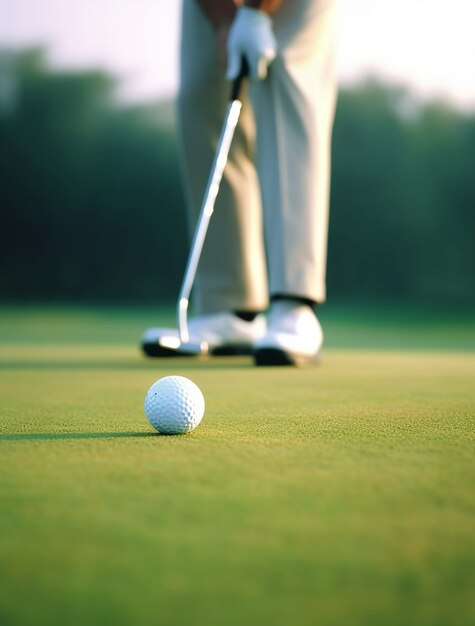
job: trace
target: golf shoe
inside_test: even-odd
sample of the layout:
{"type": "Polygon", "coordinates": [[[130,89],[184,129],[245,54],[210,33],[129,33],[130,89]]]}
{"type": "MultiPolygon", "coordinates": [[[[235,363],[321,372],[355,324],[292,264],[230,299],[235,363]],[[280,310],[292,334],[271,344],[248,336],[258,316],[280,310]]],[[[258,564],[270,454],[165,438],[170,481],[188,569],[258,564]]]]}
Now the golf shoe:
{"type": "Polygon", "coordinates": [[[319,322],[312,308],[305,304],[290,300],[279,300],[272,304],[269,312],[267,332],[255,342],[253,353],[256,365],[304,365],[316,362],[318,360],[323,341],[323,333],[319,322]]]}
{"type": "MultiPolygon", "coordinates": [[[[251,354],[255,342],[266,333],[266,321],[264,315],[258,315],[251,321],[246,321],[231,312],[221,312],[193,317],[189,322],[189,332],[191,341],[196,343],[207,342],[210,354],[217,355],[228,355],[251,354]]],[[[142,349],[149,356],[163,356],[163,352],[158,343],[160,337],[178,337],[178,330],[169,328],[149,328],[142,337],[142,349]]]]}

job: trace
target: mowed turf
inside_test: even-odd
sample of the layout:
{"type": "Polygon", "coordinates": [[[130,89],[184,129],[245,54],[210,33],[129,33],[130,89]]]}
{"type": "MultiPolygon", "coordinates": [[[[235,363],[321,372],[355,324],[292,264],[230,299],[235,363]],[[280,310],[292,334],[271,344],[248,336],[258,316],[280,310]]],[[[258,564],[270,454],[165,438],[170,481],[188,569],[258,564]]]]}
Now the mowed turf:
{"type": "MultiPolygon", "coordinates": [[[[67,311],[3,311],[0,352],[0,622],[4,625],[282,625],[467,625],[475,622],[475,356],[465,348],[473,343],[473,327],[466,325],[462,333],[449,324],[445,335],[425,329],[427,344],[397,348],[397,325],[379,320],[376,345],[343,348],[337,329],[350,336],[351,318],[328,319],[335,341],[326,348],[322,365],[303,370],[252,367],[249,358],[156,361],[143,359],[135,345],[138,329],[147,324],[147,313],[107,315],[93,310],[67,311]],[[172,437],[155,434],[143,415],[143,398],[151,382],[170,373],[188,376],[202,388],[208,406],[201,426],[190,435],[172,437]],[[456,349],[436,350],[449,334],[456,349]]],[[[403,336],[418,336],[417,327],[405,319],[403,336]]],[[[356,339],[362,326],[371,338],[371,324],[352,323],[356,339]]]]}

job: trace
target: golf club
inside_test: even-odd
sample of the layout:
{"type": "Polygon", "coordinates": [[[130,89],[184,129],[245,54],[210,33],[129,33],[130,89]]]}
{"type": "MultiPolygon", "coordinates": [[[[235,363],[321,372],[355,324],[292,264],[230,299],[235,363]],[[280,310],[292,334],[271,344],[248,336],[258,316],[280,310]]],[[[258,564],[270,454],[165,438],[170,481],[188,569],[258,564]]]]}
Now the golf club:
{"type": "Polygon", "coordinates": [[[209,347],[206,341],[194,342],[190,339],[188,324],[188,317],[189,299],[194,282],[203,246],[223,175],[232,141],[240,115],[242,104],[239,98],[243,79],[248,75],[249,68],[246,59],[243,57],[239,74],[233,82],[223,125],[196,226],[177,303],[177,311],[178,333],[165,333],[158,337],[148,338],[145,334],[142,345],[143,351],[149,356],[159,357],[170,356],[193,356],[209,354],[209,347]]]}

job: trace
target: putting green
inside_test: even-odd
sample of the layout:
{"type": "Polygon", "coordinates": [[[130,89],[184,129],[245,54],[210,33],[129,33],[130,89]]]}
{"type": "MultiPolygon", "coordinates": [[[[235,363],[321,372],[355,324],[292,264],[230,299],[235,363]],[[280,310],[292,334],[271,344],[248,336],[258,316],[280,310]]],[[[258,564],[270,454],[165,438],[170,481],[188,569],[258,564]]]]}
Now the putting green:
{"type": "MultiPolygon", "coordinates": [[[[130,338],[143,323],[145,314],[117,314],[104,337],[103,314],[93,310],[29,313],[4,311],[0,355],[0,623],[8,625],[244,625],[463,625],[475,622],[475,453],[475,356],[460,350],[463,335],[447,325],[458,350],[438,350],[436,333],[424,349],[391,349],[393,325],[380,322],[378,343],[389,349],[328,347],[322,365],[307,370],[254,368],[247,357],[209,360],[144,360],[130,338]],[[190,377],[202,388],[208,406],[201,426],[188,436],[170,437],[156,435],[144,418],[142,403],[147,387],[159,377],[174,373],[190,377]]],[[[352,327],[348,318],[328,320],[335,338],[352,327]]],[[[403,332],[419,336],[408,321],[403,332]]]]}

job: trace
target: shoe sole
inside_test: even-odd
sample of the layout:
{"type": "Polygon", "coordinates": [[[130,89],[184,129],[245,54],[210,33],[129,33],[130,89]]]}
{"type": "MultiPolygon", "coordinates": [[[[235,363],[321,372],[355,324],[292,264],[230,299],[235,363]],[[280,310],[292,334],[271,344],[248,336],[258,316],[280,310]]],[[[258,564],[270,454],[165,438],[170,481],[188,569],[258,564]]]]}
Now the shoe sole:
{"type": "Polygon", "coordinates": [[[301,367],[319,362],[320,358],[320,353],[310,357],[293,354],[277,348],[261,348],[254,351],[254,361],[257,366],[296,366],[301,367]]]}
{"type": "Polygon", "coordinates": [[[142,350],[146,356],[156,358],[173,358],[195,356],[190,354],[189,354],[172,349],[161,346],[156,343],[145,343],[141,345],[142,350]]]}
{"type": "MultiPolygon", "coordinates": [[[[153,358],[188,357],[197,355],[185,353],[169,348],[164,347],[155,342],[153,343],[143,343],[141,347],[145,355],[153,358]]],[[[229,345],[218,346],[211,349],[209,354],[213,356],[248,356],[252,354],[252,346],[228,344],[229,345]]]]}
{"type": "Polygon", "coordinates": [[[252,354],[252,346],[240,345],[234,345],[230,344],[216,347],[210,350],[210,354],[214,356],[248,356],[252,354]]]}
{"type": "MultiPolygon", "coordinates": [[[[246,356],[253,355],[256,366],[297,366],[301,367],[319,362],[320,358],[320,353],[313,357],[304,357],[296,355],[292,355],[285,351],[275,348],[263,348],[253,351],[251,346],[236,345],[230,344],[229,345],[219,346],[210,350],[210,355],[215,356],[246,356]]],[[[189,353],[182,352],[161,346],[157,343],[145,343],[141,346],[145,355],[152,358],[173,358],[197,356],[189,353]]]]}

